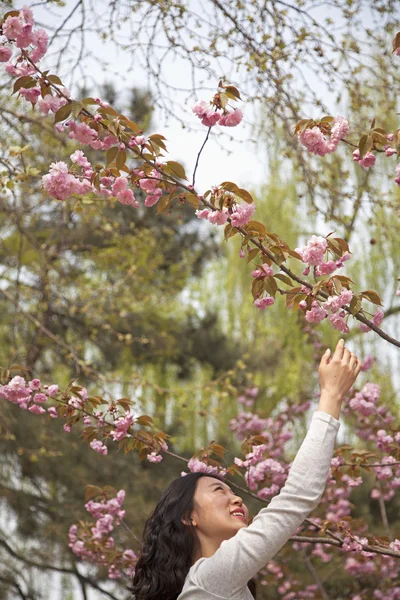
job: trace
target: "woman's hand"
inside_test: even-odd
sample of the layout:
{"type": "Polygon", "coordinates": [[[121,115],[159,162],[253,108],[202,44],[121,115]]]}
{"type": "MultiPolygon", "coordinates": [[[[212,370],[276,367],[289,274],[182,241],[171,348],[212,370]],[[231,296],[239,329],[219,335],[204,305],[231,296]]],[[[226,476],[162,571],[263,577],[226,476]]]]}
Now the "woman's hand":
{"type": "Polygon", "coordinates": [[[354,383],[361,369],[361,364],[357,357],[345,348],[344,342],[341,338],[338,343],[332,358],[329,348],[324,354],[320,363],[318,372],[321,391],[321,396],[318,409],[332,415],[337,419],[339,417],[341,404],[343,399],[354,383]]]}

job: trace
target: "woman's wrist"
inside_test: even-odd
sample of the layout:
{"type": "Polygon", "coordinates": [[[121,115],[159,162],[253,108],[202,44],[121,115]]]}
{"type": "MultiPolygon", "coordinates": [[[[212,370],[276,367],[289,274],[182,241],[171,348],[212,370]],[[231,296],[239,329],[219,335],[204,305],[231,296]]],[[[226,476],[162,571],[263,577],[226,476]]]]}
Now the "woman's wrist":
{"type": "Polygon", "coordinates": [[[318,408],[317,410],[324,412],[332,416],[337,419],[339,418],[341,405],[343,398],[341,394],[326,390],[321,390],[321,393],[318,408]]]}

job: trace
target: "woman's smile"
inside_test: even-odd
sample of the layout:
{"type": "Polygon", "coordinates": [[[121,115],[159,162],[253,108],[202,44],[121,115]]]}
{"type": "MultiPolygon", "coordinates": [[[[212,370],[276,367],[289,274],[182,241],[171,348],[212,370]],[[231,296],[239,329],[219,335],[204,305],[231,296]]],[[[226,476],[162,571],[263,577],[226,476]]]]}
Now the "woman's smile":
{"type": "Polygon", "coordinates": [[[239,518],[243,520],[247,523],[247,518],[243,509],[239,508],[238,508],[231,512],[231,516],[232,516],[235,518],[239,518]]]}

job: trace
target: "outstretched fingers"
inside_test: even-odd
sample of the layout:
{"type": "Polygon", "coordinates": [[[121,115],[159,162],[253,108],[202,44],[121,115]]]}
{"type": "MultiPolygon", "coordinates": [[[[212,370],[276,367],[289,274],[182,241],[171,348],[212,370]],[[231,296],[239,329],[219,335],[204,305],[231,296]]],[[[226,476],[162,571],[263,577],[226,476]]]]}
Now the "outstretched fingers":
{"type": "Polygon", "coordinates": [[[343,354],[341,362],[345,365],[349,365],[350,364],[351,356],[351,352],[346,348],[344,348],[343,354]]]}
{"type": "Polygon", "coordinates": [[[356,355],[352,353],[351,354],[351,355],[349,363],[350,368],[354,370],[357,367],[359,363],[359,361],[356,355]]]}
{"type": "Polygon", "coordinates": [[[345,344],[343,339],[340,339],[337,344],[332,358],[336,361],[340,361],[342,360],[345,348],[345,344]]]}

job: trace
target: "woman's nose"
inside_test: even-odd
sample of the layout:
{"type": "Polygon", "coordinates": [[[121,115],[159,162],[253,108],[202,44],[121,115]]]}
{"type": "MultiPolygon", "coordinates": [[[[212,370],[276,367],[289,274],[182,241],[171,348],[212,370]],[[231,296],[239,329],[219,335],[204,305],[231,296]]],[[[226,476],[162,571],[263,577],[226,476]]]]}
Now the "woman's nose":
{"type": "Polygon", "coordinates": [[[243,502],[242,498],[238,496],[235,496],[233,500],[233,504],[239,504],[237,505],[242,506],[243,502]]]}

